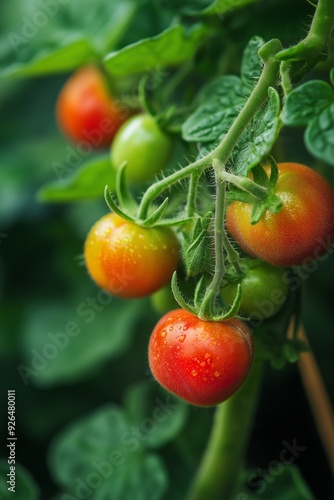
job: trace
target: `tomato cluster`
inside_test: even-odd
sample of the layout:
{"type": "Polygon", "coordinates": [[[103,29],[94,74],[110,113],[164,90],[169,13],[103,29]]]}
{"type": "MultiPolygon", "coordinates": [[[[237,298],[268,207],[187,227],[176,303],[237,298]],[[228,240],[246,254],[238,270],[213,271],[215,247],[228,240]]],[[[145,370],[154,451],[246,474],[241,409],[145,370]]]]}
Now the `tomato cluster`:
{"type": "MultiPolygon", "coordinates": [[[[253,204],[235,200],[226,207],[226,226],[230,234],[249,257],[242,258],[236,266],[229,265],[223,278],[219,299],[224,307],[232,307],[240,288],[239,317],[226,320],[204,320],[186,309],[179,309],[170,287],[170,279],[182,263],[180,242],[176,231],[167,225],[155,225],[148,227],[141,220],[109,213],[96,222],[88,233],[85,243],[84,254],[88,273],[98,286],[121,298],[136,298],[150,296],[153,307],[163,316],[154,329],[150,338],[148,351],[149,365],[154,378],[170,392],[194,405],[207,406],[218,404],[232,395],[243,383],[252,365],[254,351],[251,331],[241,317],[249,321],[268,318],[277,314],[287,301],[289,289],[283,268],[319,258],[333,242],[334,230],[334,192],[328,182],[311,168],[295,163],[279,163],[278,176],[271,193],[281,200],[283,208],[276,214],[266,207],[259,221],[252,223],[253,204]]],[[[117,170],[124,165],[127,183],[138,184],[150,180],[169,164],[173,151],[172,137],[164,131],[154,117],[142,111],[133,116],[110,93],[105,79],[96,67],[90,66],[81,69],[68,80],[58,98],[56,112],[60,128],[69,139],[77,142],[88,140],[92,146],[110,148],[111,169],[117,170]]],[[[269,167],[265,167],[266,175],[270,176],[269,167]]],[[[187,231],[181,227],[178,232],[187,231]]]]}
{"type": "Polygon", "coordinates": [[[56,105],[56,115],[58,126],[65,136],[77,144],[88,142],[91,148],[111,147],[111,168],[117,170],[125,161],[127,166],[127,180],[131,183],[140,183],[151,179],[163,169],[169,162],[173,149],[173,143],[169,134],[165,133],[158,124],[155,118],[149,114],[142,112],[134,115],[132,110],[109,92],[107,78],[94,66],[88,66],[80,69],[71,76],[62,89],[58,97],[56,105]]]}

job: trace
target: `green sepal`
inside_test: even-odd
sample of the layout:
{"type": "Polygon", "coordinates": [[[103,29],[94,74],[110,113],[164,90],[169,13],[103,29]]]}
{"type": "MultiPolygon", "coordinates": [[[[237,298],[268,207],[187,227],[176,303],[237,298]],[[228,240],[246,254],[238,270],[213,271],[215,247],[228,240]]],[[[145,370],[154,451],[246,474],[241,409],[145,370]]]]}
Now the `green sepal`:
{"type": "Polygon", "coordinates": [[[158,227],[169,226],[179,226],[186,223],[190,222],[193,219],[190,217],[183,218],[182,216],[182,218],[168,219],[161,219],[157,225],[158,227]]]}
{"type": "Polygon", "coordinates": [[[120,205],[130,212],[137,210],[138,205],[134,199],[129,191],[128,186],[126,180],[126,172],[127,162],[125,161],[117,168],[116,179],[116,186],[115,188],[116,196],[119,201],[120,205]]]}
{"type": "Polygon", "coordinates": [[[177,274],[176,270],[173,274],[171,281],[171,288],[175,299],[182,309],[184,309],[193,314],[197,315],[195,307],[186,301],[178,285],[177,278],[177,274]]]}
{"type": "Polygon", "coordinates": [[[233,303],[228,310],[221,314],[216,316],[216,314],[212,319],[215,321],[221,321],[237,316],[237,314],[240,308],[241,299],[242,297],[242,292],[241,285],[240,282],[237,286],[236,296],[235,297],[233,303]]]}
{"type": "Polygon", "coordinates": [[[212,212],[208,212],[203,218],[197,217],[192,233],[190,237],[185,237],[185,240],[183,248],[183,256],[187,274],[187,276],[194,276],[201,274],[209,269],[213,257],[210,253],[207,238],[208,238],[209,226],[212,220],[212,212]]]}
{"type": "Polygon", "coordinates": [[[116,202],[115,202],[112,194],[108,187],[108,186],[105,187],[104,196],[105,200],[110,210],[118,215],[125,220],[129,221],[130,222],[136,223],[136,222],[135,218],[131,216],[119,207],[116,202]]]}
{"type": "Polygon", "coordinates": [[[164,214],[168,205],[169,199],[167,196],[165,199],[159,207],[155,209],[153,213],[147,217],[144,221],[140,222],[140,225],[144,227],[150,227],[158,224],[160,220],[164,214]]]}

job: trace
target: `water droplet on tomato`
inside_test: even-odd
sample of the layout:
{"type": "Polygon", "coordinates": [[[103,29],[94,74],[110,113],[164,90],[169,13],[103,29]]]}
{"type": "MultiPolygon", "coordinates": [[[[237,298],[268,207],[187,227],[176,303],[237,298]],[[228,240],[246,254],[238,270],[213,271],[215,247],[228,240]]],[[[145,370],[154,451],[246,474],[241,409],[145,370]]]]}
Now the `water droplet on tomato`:
{"type": "Polygon", "coordinates": [[[191,373],[191,375],[195,377],[196,375],[197,377],[198,373],[196,370],[192,370],[191,373]]]}
{"type": "Polygon", "coordinates": [[[220,373],[217,371],[215,371],[214,374],[215,377],[220,377],[220,373]]]}
{"type": "Polygon", "coordinates": [[[166,338],[167,334],[167,331],[165,330],[164,329],[161,333],[161,337],[166,338]]]}
{"type": "Polygon", "coordinates": [[[184,341],[186,337],[185,335],[181,335],[178,340],[180,341],[178,342],[182,342],[180,343],[184,342],[184,341]]]}

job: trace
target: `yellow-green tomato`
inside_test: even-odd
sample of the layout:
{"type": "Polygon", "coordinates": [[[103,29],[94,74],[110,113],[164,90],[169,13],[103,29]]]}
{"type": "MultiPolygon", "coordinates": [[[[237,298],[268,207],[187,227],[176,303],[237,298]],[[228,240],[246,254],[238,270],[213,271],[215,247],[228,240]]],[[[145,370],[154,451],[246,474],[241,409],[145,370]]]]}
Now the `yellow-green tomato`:
{"type": "Polygon", "coordinates": [[[170,311],[179,308],[179,306],[174,297],[170,284],[169,284],[159,289],[159,290],[154,293],[150,296],[152,306],[155,311],[161,314],[165,314],[170,311]]]}
{"type": "Polygon", "coordinates": [[[121,164],[125,161],[127,162],[126,175],[128,182],[133,183],[140,183],[151,179],[163,169],[168,163],[171,157],[173,146],[171,137],[161,130],[155,119],[150,114],[139,114],[127,120],[119,129],[114,138],[111,148],[111,160],[113,168],[118,169],[121,164]]]}
{"type": "Polygon", "coordinates": [[[281,308],[286,300],[288,293],[288,281],[285,275],[285,270],[281,268],[273,266],[263,261],[249,258],[244,258],[240,263],[243,274],[239,278],[236,274],[233,266],[228,267],[221,294],[223,302],[227,305],[232,305],[237,292],[237,285],[241,282],[242,295],[240,307],[240,313],[252,319],[260,321],[275,315],[281,308]]]}

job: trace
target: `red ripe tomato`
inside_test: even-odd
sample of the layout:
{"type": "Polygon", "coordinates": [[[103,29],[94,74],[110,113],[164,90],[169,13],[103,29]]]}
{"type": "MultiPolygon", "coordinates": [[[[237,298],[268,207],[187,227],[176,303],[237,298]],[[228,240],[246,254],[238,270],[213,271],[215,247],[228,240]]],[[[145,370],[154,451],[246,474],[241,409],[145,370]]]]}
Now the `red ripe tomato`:
{"type": "Polygon", "coordinates": [[[322,176],[311,168],[295,163],[278,163],[279,175],[274,192],[283,202],[283,207],[279,213],[275,214],[268,210],[264,214],[258,223],[253,226],[250,221],[252,209],[252,205],[238,201],[231,203],[227,210],[227,229],[244,251],[252,256],[256,256],[274,265],[283,266],[301,265],[305,261],[317,259],[328,250],[333,241],[334,231],[334,190],[322,176]]]}
{"type": "Polygon", "coordinates": [[[178,264],[179,243],[174,233],[170,228],[143,228],[125,220],[113,213],[109,213],[97,221],[88,233],[85,243],[84,253],[87,268],[91,277],[100,287],[109,291],[116,296],[124,298],[136,298],[149,295],[165,285],[170,279],[178,264]]]}
{"type": "Polygon", "coordinates": [[[98,69],[92,66],[89,66],[79,70],[71,76],[62,89],[58,98],[56,105],[56,116],[59,127],[68,138],[75,142],[85,141],[94,148],[111,145],[110,144],[116,132],[128,116],[112,98],[109,94],[102,76],[98,69]]]}
{"type": "Polygon", "coordinates": [[[157,324],[150,337],[148,355],[150,368],[154,377],[164,388],[193,405],[208,406],[219,404],[232,395],[241,385],[245,379],[251,367],[253,358],[253,343],[251,333],[245,323],[237,319],[232,319],[220,322],[204,321],[192,314],[182,309],[178,309],[165,314],[157,324]]]}

